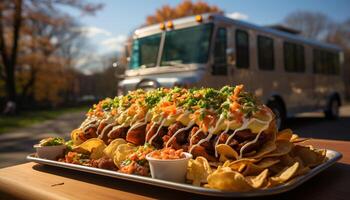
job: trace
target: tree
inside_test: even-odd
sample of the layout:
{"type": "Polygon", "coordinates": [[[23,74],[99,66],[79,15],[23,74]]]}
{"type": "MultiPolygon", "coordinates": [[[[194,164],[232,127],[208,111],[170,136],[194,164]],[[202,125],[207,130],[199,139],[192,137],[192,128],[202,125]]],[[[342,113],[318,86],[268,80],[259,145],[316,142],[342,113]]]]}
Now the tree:
{"type": "Polygon", "coordinates": [[[313,38],[317,39],[322,40],[326,38],[332,26],[334,25],[332,21],[325,15],[321,13],[316,12],[302,11],[298,11],[293,13],[292,13],[287,16],[284,21],[285,24],[290,27],[296,29],[300,31],[302,35],[309,38],[313,38]]]}
{"type": "Polygon", "coordinates": [[[146,18],[146,25],[148,25],[166,21],[169,20],[178,18],[188,16],[206,13],[216,13],[221,12],[223,11],[216,6],[212,6],[202,1],[198,1],[194,3],[190,0],[185,0],[182,2],[174,7],[168,6],[170,5],[165,5],[158,9],[156,11],[154,15],[151,15],[146,18]]]}
{"type": "MultiPolygon", "coordinates": [[[[85,42],[83,37],[81,37],[81,32],[75,31],[80,26],[70,17],[44,10],[45,11],[36,12],[32,11],[31,15],[27,16],[27,21],[26,26],[23,27],[23,36],[27,38],[24,42],[23,40],[20,51],[23,54],[19,60],[18,73],[20,99],[22,104],[27,103],[31,100],[47,100],[55,104],[60,101],[58,94],[62,90],[67,89],[70,84],[64,84],[66,81],[71,82],[73,78],[74,70],[71,70],[75,60],[79,57],[79,52],[85,42]],[[60,85],[54,85],[56,79],[60,79],[60,85]],[[49,80],[39,76],[50,76],[49,80]],[[64,76],[60,75],[60,71],[64,71],[64,76]],[[52,69],[61,69],[56,71],[56,72],[52,69]],[[50,90],[50,92],[45,92],[45,90],[50,90]],[[38,79],[44,79],[39,82],[38,79]],[[47,85],[50,85],[50,88],[46,87],[47,85]]],[[[69,97],[68,93],[64,91],[64,96],[69,97]]]]}
{"type": "Polygon", "coordinates": [[[4,0],[0,5],[0,49],[3,67],[4,67],[3,73],[0,73],[5,80],[6,90],[9,102],[16,102],[16,97],[15,76],[15,69],[17,58],[18,43],[20,38],[20,31],[22,19],[22,4],[23,4],[22,0],[16,0],[11,3],[9,0],[4,0]],[[7,33],[5,36],[5,30],[4,21],[12,21],[13,26],[12,29],[12,40],[10,40],[10,46],[5,42],[9,36],[7,33]],[[14,10],[11,14],[4,15],[4,11],[8,9],[14,10]],[[12,18],[10,17],[12,13],[12,18]]]}
{"type": "MultiPolygon", "coordinates": [[[[32,61],[35,66],[39,66],[43,63],[38,63],[38,57],[43,56],[40,61],[46,61],[48,54],[51,54],[56,51],[52,40],[56,37],[56,41],[62,38],[57,38],[58,28],[63,27],[67,27],[65,21],[71,21],[67,15],[62,12],[58,5],[68,6],[79,10],[84,14],[92,14],[97,10],[101,8],[102,4],[89,4],[82,0],[38,0],[4,0],[0,2],[0,50],[1,54],[0,73],[0,77],[4,80],[8,101],[17,102],[17,90],[16,75],[20,69],[18,65],[18,54],[22,52],[18,51],[22,49],[23,56],[32,56],[32,61]],[[37,50],[41,48],[43,54],[41,55],[37,50]],[[51,17],[56,13],[56,17],[51,17]],[[51,31],[46,28],[51,27],[51,31]],[[26,47],[20,45],[29,45],[26,47]]],[[[23,85],[24,91],[27,91],[34,83],[36,71],[34,68],[29,68],[31,71],[29,80],[23,85]]],[[[61,43],[56,43],[56,50],[59,45],[61,43]]],[[[61,33],[67,30],[62,29],[61,33]]],[[[30,64],[23,67],[30,67],[30,64]]]]}

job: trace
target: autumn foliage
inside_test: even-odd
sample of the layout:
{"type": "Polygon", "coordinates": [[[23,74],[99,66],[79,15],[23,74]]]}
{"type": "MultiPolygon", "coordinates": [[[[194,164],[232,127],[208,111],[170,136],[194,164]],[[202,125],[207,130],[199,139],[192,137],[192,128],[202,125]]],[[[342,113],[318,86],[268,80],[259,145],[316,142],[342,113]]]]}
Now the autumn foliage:
{"type": "Polygon", "coordinates": [[[206,13],[218,13],[223,11],[218,8],[218,7],[214,5],[210,5],[205,2],[201,1],[192,2],[191,0],[185,0],[182,2],[174,7],[168,6],[170,5],[165,5],[158,9],[156,11],[154,15],[151,15],[146,18],[146,24],[149,25],[173,19],[194,15],[206,13]]]}
{"type": "Polygon", "coordinates": [[[74,63],[77,55],[76,51],[80,49],[79,42],[82,38],[82,34],[79,31],[79,24],[70,16],[59,8],[59,6],[65,6],[73,8],[79,11],[83,14],[92,14],[101,8],[101,4],[90,4],[83,0],[42,0],[38,1],[34,0],[4,0],[0,2],[0,90],[5,91],[0,93],[0,98],[4,97],[8,101],[14,102],[18,104],[18,108],[34,102],[41,104],[53,105],[54,106],[68,99],[76,91],[76,72],[74,69],[74,63]]]}

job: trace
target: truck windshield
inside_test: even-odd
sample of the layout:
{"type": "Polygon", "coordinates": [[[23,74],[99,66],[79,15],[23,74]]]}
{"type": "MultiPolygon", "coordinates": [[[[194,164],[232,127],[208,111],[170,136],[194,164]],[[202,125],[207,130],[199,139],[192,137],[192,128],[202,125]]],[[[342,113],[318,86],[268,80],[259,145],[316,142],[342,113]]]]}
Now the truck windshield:
{"type": "Polygon", "coordinates": [[[160,65],[163,66],[170,66],[178,64],[199,63],[206,63],[208,59],[209,46],[212,29],[212,24],[204,24],[193,27],[187,28],[170,31],[166,33],[163,51],[162,57],[160,65]]]}
{"type": "Polygon", "coordinates": [[[130,62],[130,68],[133,69],[137,69],[141,67],[141,66],[146,67],[152,67],[156,66],[157,59],[159,47],[160,46],[161,34],[159,34],[161,33],[149,36],[133,40],[131,59],[130,62]]]}
{"type": "MultiPolygon", "coordinates": [[[[169,31],[165,32],[165,37],[164,46],[162,54],[160,66],[172,66],[180,64],[197,63],[206,63],[208,59],[209,48],[212,31],[213,24],[203,24],[193,27],[169,31]]],[[[137,69],[141,67],[155,67],[157,63],[157,59],[160,43],[161,37],[161,33],[137,39],[133,41],[130,63],[130,69],[137,69]]]]}

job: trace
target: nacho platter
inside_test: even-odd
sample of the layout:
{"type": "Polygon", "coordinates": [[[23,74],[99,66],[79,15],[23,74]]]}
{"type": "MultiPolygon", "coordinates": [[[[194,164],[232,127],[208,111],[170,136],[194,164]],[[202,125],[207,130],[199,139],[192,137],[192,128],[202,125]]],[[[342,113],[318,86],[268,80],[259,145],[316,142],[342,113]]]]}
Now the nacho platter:
{"type": "Polygon", "coordinates": [[[302,176],[296,178],[291,181],[284,184],[276,187],[263,190],[258,190],[247,192],[229,192],[212,189],[205,188],[201,187],[193,186],[189,184],[185,184],[155,179],[149,177],[145,177],[136,175],[131,175],[118,172],[73,164],[60,162],[46,159],[38,158],[33,154],[27,156],[27,160],[37,163],[47,165],[69,169],[110,177],[152,185],[165,188],[199,194],[208,196],[235,197],[251,197],[272,195],[281,193],[289,191],[299,186],[308,180],[326,169],[337,162],[342,156],[339,152],[332,150],[327,150],[326,157],[329,159],[326,162],[314,168],[308,173],[302,176]]]}
{"type": "Polygon", "coordinates": [[[63,138],[56,138],[50,137],[42,140],[34,146],[38,152],[34,155],[28,156],[28,159],[36,162],[100,174],[199,194],[226,196],[252,196],[273,194],[282,192],[292,189],[334,163],[342,156],[339,152],[323,149],[318,149],[302,144],[307,139],[301,138],[290,129],[278,130],[275,115],[270,108],[263,104],[251,93],[244,91],[242,84],[235,86],[225,86],[221,89],[207,88],[160,88],[149,91],[139,89],[117,97],[104,99],[90,109],[86,114],[86,118],[79,127],[71,132],[70,140],[66,142],[63,138]]]}

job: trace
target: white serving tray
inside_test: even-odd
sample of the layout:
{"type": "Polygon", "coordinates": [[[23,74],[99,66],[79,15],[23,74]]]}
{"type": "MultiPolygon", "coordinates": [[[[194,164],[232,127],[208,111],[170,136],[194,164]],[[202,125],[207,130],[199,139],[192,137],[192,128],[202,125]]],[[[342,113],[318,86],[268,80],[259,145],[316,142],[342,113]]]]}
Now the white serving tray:
{"type": "Polygon", "coordinates": [[[27,156],[27,160],[42,164],[65,168],[80,171],[112,177],[151,185],[182,191],[204,195],[211,196],[234,197],[245,197],[264,196],[277,194],[285,192],[291,190],[295,188],[316,175],[322,171],[326,169],[338,161],[342,156],[342,154],[336,151],[332,150],[327,150],[326,157],[327,155],[328,160],[324,163],[314,168],[304,175],[296,178],[291,181],[279,186],[267,189],[257,190],[246,192],[231,192],[205,188],[203,187],[193,186],[189,184],[166,181],[143,176],[126,174],[114,171],[90,167],[74,164],[66,163],[45,159],[35,157],[35,154],[31,154],[27,156]]]}

